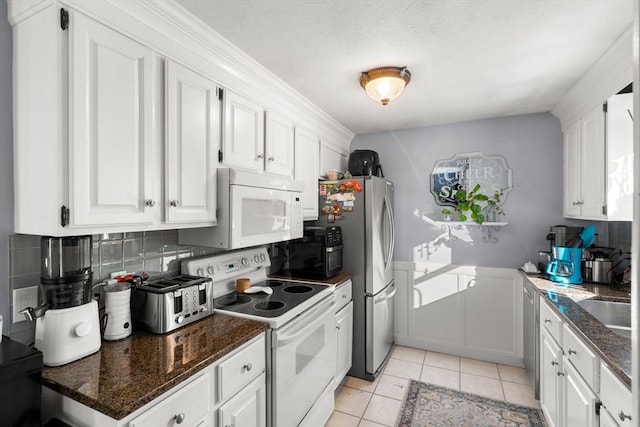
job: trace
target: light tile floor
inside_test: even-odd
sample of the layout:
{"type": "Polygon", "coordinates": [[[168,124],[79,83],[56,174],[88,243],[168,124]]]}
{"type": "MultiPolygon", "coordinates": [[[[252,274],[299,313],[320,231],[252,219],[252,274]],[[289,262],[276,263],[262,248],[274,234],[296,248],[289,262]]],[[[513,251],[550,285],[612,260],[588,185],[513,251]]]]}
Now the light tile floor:
{"type": "Polygon", "coordinates": [[[335,409],[326,427],[361,427],[394,426],[400,410],[410,378],[517,404],[539,408],[539,402],[534,398],[533,389],[523,368],[504,365],[401,346],[395,346],[390,359],[384,371],[373,383],[352,377],[346,377],[336,391],[335,400],[335,409]]]}

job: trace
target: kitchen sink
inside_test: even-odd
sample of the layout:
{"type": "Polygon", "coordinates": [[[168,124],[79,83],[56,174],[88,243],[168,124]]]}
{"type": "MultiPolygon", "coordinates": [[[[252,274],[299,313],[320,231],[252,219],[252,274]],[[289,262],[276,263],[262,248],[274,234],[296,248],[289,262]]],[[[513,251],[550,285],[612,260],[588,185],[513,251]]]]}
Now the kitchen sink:
{"type": "Polygon", "coordinates": [[[624,337],[630,338],[631,334],[631,303],[617,302],[589,299],[576,302],[581,307],[601,322],[615,333],[624,337]]]}

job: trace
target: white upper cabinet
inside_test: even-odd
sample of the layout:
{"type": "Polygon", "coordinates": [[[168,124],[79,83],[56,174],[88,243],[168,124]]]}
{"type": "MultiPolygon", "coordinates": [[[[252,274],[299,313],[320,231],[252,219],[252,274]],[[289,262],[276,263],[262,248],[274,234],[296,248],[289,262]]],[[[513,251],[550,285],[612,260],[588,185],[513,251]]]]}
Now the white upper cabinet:
{"type": "Polygon", "coordinates": [[[343,173],[347,170],[347,153],[332,145],[323,140],[321,141],[320,164],[320,175],[324,177],[329,170],[336,170],[343,173]]]}
{"type": "Polygon", "coordinates": [[[318,187],[319,165],[319,140],[317,136],[310,132],[297,126],[295,129],[295,174],[294,179],[302,181],[305,183],[303,195],[303,216],[304,220],[313,220],[318,219],[318,187]]]}
{"type": "Polygon", "coordinates": [[[264,170],[265,148],[264,118],[265,112],[262,106],[241,95],[226,89],[223,94],[223,148],[222,156],[224,164],[259,171],[264,170]]]}
{"type": "Polygon", "coordinates": [[[265,166],[265,171],[270,173],[293,178],[294,172],[294,123],[288,116],[272,111],[267,111],[266,116],[265,166]]]}
{"type": "Polygon", "coordinates": [[[153,115],[154,85],[156,78],[152,64],[154,53],[146,47],[99,23],[80,14],[70,13],[69,74],[70,101],[69,106],[69,202],[71,226],[85,226],[121,224],[149,224],[153,222],[153,210],[147,207],[145,201],[154,199],[154,172],[158,167],[150,156],[154,148],[153,115]]]}
{"type": "Polygon", "coordinates": [[[605,104],[598,105],[564,130],[564,217],[590,220],[604,220],[631,221],[633,208],[633,115],[632,93],[613,95],[605,104]]]}
{"type": "Polygon", "coordinates": [[[581,182],[580,178],[581,168],[580,164],[581,156],[580,131],[581,133],[581,120],[578,120],[567,128],[564,133],[564,141],[563,152],[564,166],[563,171],[564,177],[564,217],[579,217],[581,212],[581,182]]]}
{"type": "Polygon", "coordinates": [[[607,201],[607,215],[609,220],[622,221],[632,221],[633,213],[634,169],[633,130],[633,93],[628,93],[614,95],[607,100],[606,124],[607,160],[607,185],[606,189],[607,201]]]}
{"type": "MultiPolygon", "coordinates": [[[[16,233],[57,236],[214,226],[216,222],[216,169],[221,164],[288,177],[306,174],[309,181],[318,179],[318,139],[305,162],[306,172],[296,166],[293,123],[327,136],[337,147],[347,147],[354,134],[332,119],[251,58],[206,27],[174,1],[152,2],[74,1],[60,3],[56,0],[8,1],[7,16],[13,29],[14,229],[16,233]]],[[[307,197],[307,215],[316,215],[315,184],[312,197],[307,197]]]]}
{"type": "Polygon", "coordinates": [[[170,223],[192,222],[216,222],[216,175],[220,133],[220,113],[217,86],[215,82],[177,63],[167,60],[166,71],[166,191],[165,203],[166,221],[170,223]]]}
{"type": "Polygon", "coordinates": [[[293,120],[283,114],[271,110],[267,111],[259,104],[231,90],[225,90],[223,96],[223,135],[222,162],[227,165],[244,168],[259,172],[265,171],[269,173],[292,178],[294,173],[294,127],[293,120]]]}

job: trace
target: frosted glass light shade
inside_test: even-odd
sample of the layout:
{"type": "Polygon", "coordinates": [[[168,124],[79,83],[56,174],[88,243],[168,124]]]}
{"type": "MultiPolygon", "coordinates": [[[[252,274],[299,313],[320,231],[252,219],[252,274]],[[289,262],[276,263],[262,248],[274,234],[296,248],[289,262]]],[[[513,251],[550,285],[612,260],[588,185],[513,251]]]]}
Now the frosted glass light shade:
{"type": "Polygon", "coordinates": [[[383,105],[387,105],[391,101],[397,98],[402,92],[411,79],[411,74],[406,67],[382,67],[367,71],[362,73],[360,79],[360,83],[363,88],[370,97],[383,105]]]}

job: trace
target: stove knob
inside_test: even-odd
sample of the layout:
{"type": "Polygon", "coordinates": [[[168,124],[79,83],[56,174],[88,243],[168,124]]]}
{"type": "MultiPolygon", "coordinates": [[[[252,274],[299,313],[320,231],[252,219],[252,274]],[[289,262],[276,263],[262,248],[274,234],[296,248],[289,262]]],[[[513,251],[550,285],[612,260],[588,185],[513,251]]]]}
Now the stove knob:
{"type": "Polygon", "coordinates": [[[181,324],[184,320],[184,317],[181,315],[180,315],[176,317],[176,320],[175,318],[177,324],[181,324]]]}
{"type": "Polygon", "coordinates": [[[254,260],[257,264],[260,260],[259,255],[256,254],[254,257],[254,260]]]}
{"type": "Polygon", "coordinates": [[[196,275],[202,277],[204,276],[204,272],[202,267],[198,267],[196,271],[196,275]]]}
{"type": "Polygon", "coordinates": [[[242,258],[241,261],[242,266],[246,266],[245,267],[249,265],[249,260],[246,258],[242,258]]]}
{"type": "Polygon", "coordinates": [[[214,269],[213,265],[209,265],[207,268],[207,273],[211,276],[215,275],[214,274],[214,269]]]}
{"type": "Polygon", "coordinates": [[[266,257],[264,253],[262,254],[260,254],[260,259],[263,263],[266,259],[266,257]]]}
{"type": "Polygon", "coordinates": [[[208,310],[204,307],[201,307],[200,309],[200,313],[203,313],[207,311],[208,310]]]}

